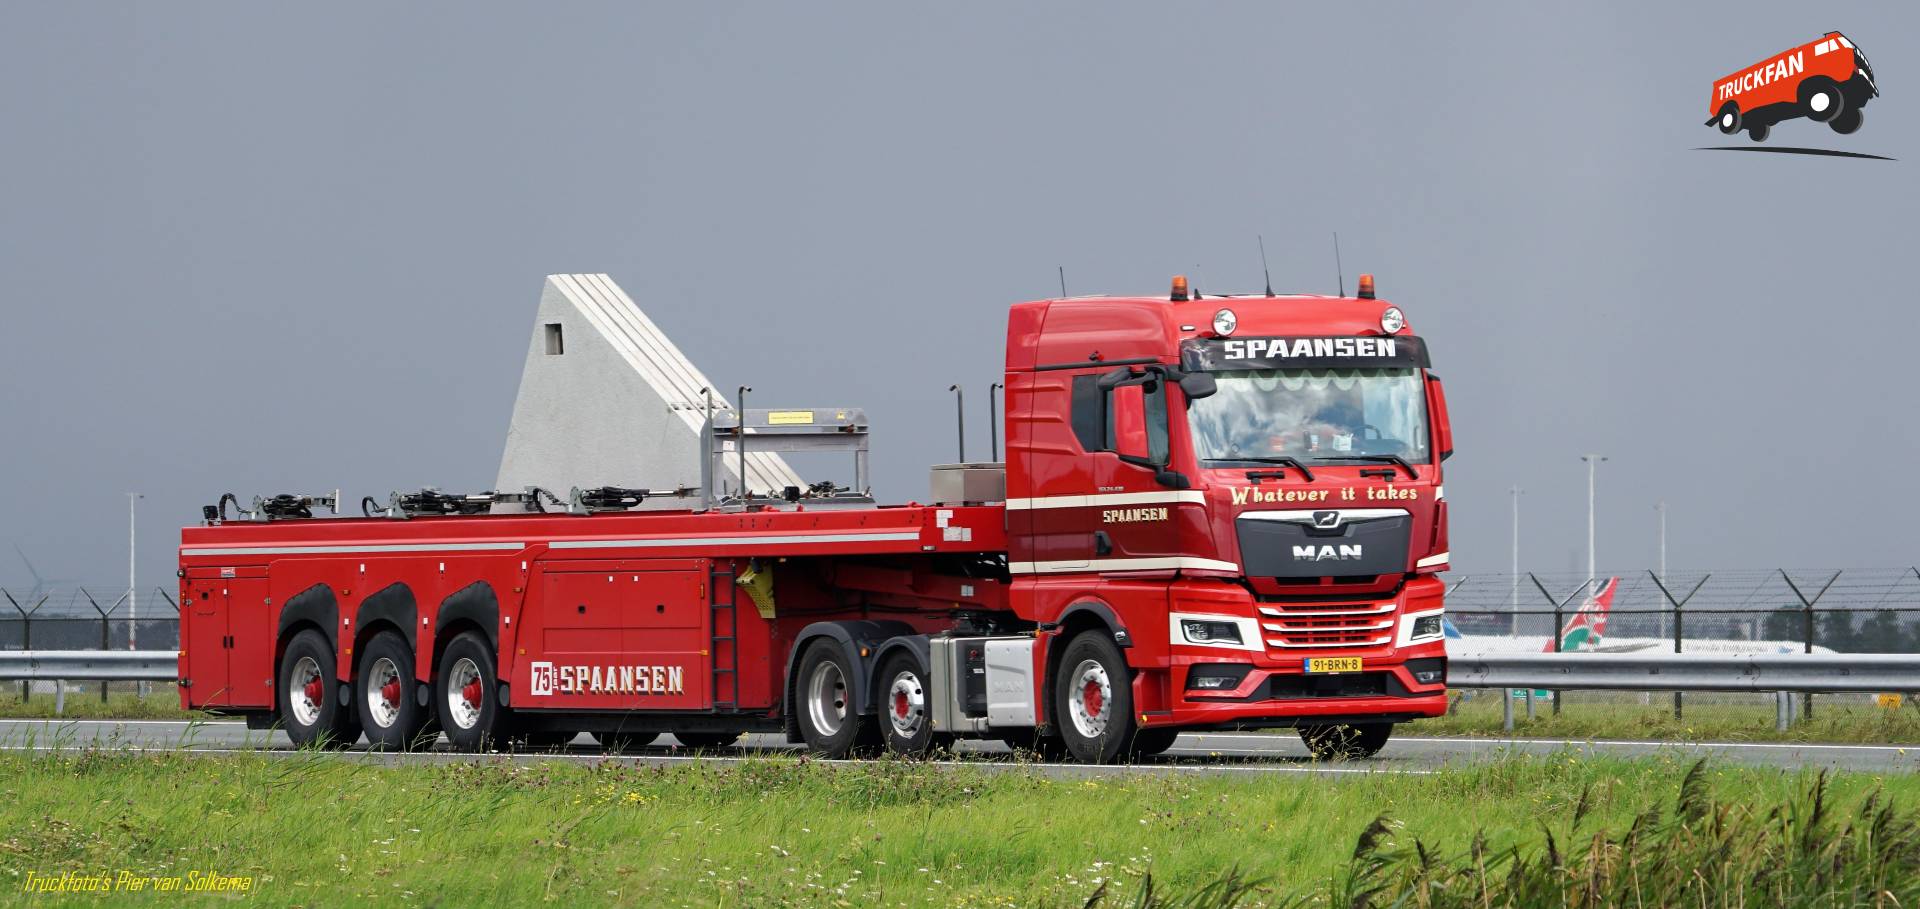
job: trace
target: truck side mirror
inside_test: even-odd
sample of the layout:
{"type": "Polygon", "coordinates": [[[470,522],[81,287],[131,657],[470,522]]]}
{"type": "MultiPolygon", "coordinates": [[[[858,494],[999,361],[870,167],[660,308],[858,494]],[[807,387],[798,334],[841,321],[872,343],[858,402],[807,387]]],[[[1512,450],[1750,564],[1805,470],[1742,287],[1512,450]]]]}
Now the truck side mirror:
{"type": "Polygon", "coordinates": [[[1449,418],[1443,386],[1438,376],[1429,373],[1426,378],[1429,397],[1429,409],[1434,428],[1434,437],[1439,461],[1443,461],[1451,457],[1454,451],[1449,418]]]}
{"type": "Polygon", "coordinates": [[[1210,396],[1217,392],[1217,382],[1211,373],[1201,372],[1190,372],[1181,376],[1178,383],[1188,400],[1196,400],[1210,396]]]}
{"type": "Polygon", "coordinates": [[[1143,464],[1149,463],[1150,451],[1145,409],[1145,390],[1141,384],[1122,385],[1112,390],[1109,417],[1112,422],[1114,451],[1124,459],[1143,464]]]}

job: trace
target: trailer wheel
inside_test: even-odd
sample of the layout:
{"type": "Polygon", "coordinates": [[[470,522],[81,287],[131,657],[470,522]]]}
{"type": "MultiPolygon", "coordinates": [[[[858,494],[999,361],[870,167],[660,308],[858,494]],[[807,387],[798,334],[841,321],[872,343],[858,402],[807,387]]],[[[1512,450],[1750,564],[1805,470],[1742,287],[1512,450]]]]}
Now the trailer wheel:
{"type": "Polygon", "coordinates": [[[1086,630],[1071,640],[1062,655],[1056,679],[1054,715],[1069,754],[1082,763],[1109,763],[1117,761],[1128,751],[1137,728],[1133,714],[1131,674],[1117,645],[1104,630],[1086,630]]]}
{"type": "Polygon", "coordinates": [[[436,677],[436,691],[441,694],[435,701],[439,724],[455,749],[467,752],[482,752],[497,746],[506,719],[498,701],[494,653],[482,635],[469,631],[456,636],[445,648],[436,677]]]}
{"type": "Polygon", "coordinates": [[[1863,123],[1864,115],[1863,109],[1856,107],[1843,112],[1827,123],[1834,132],[1841,134],[1850,134],[1858,130],[1863,123]]]}
{"type": "Polygon", "coordinates": [[[926,672],[914,654],[903,650],[889,655],[877,677],[876,699],[882,719],[878,726],[883,735],[886,749],[894,754],[910,757],[922,757],[937,748],[951,743],[951,737],[935,733],[932,722],[926,672]]]}
{"type": "Polygon", "coordinates": [[[733,747],[744,733],[737,731],[703,732],[674,732],[675,737],[683,747],[698,750],[712,750],[733,747]]]}
{"type": "Polygon", "coordinates": [[[1382,749],[1391,735],[1393,723],[1368,723],[1364,724],[1333,724],[1300,726],[1298,730],[1304,744],[1316,760],[1357,759],[1371,757],[1382,749]]]}
{"type": "Polygon", "coordinates": [[[863,734],[869,726],[868,719],[857,712],[853,700],[854,686],[858,684],[848,658],[837,642],[823,638],[811,644],[802,659],[798,674],[794,705],[802,737],[810,750],[824,757],[836,759],[846,757],[871,738],[871,733],[863,734]]]}
{"type": "Polygon", "coordinates": [[[1754,124],[1747,127],[1749,138],[1755,142],[1764,142],[1770,133],[1770,126],[1766,124],[1754,124]]]}
{"type": "Polygon", "coordinates": [[[621,752],[632,752],[652,744],[660,734],[655,732],[606,731],[592,733],[593,738],[606,750],[621,752]]]}
{"type": "Polygon", "coordinates": [[[424,710],[417,701],[418,682],[413,678],[413,655],[403,638],[393,632],[380,632],[367,642],[360,655],[356,689],[359,696],[360,715],[370,747],[375,750],[406,750],[414,747],[425,722],[424,710]]]}
{"type": "Polygon", "coordinates": [[[305,629],[293,637],[284,652],[280,667],[279,710],[286,732],[296,747],[321,747],[344,748],[353,745],[362,734],[351,707],[338,704],[332,681],[333,652],[321,632],[305,629]]]}
{"type": "Polygon", "coordinates": [[[1740,132],[1742,121],[1742,115],[1737,105],[1730,101],[1723,105],[1718,116],[1717,128],[1724,134],[1731,135],[1740,132]]]}
{"type": "Polygon", "coordinates": [[[1814,77],[1803,82],[1799,89],[1799,102],[1807,117],[1816,122],[1829,122],[1842,115],[1847,106],[1845,97],[1837,84],[1827,77],[1814,77]]]}
{"type": "Polygon", "coordinates": [[[1161,754],[1171,748],[1178,736],[1180,730],[1168,728],[1149,728],[1140,730],[1135,734],[1131,755],[1138,757],[1149,757],[1161,754]]]}

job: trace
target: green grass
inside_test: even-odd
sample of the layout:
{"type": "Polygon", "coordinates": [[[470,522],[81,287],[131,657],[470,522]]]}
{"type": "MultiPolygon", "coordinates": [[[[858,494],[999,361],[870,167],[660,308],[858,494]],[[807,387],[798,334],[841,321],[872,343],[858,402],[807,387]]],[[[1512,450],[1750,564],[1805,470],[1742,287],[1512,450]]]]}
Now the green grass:
{"type": "MultiPolygon", "coordinates": [[[[1891,710],[1858,701],[1816,700],[1813,719],[1799,719],[1783,732],[1775,730],[1776,714],[1773,704],[1713,702],[1697,695],[1685,704],[1682,721],[1673,720],[1671,694],[1656,694],[1643,706],[1638,696],[1610,693],[1582,693],[1567,696],[1561,715],[1553,715],[1550,699],[1535,699],[1536,720],[1527,721],[1523,701],[1514,701],[1515,727],[1511,735],[1563,739],[1616,739],[1678,741],[1771,741],[1869,744],[1920,744],[1920,709],[1912,704],[1891,710]]],[[[1482,691],[1470,701],[1456,701],[1446,716],[1412,722],[1396,728],[1396,735],[1504,736],[1499,692],[1482,691]]]]}
{"type": "MultiPolygon", "coordinates": [[[[1561,862],[1540,871],[1544,830],[1555,830],[1561,849],[1606,830],[1617,838],[1651,809],[1673,812],[1690,765],[1676,758],[1629,762],[1558,757],[1482,765],[1421,776],[1376,774],[1337,778],[1268,772],[1197,775],[1160,773],[1090,781],[1058,781],[1025,771],[998,773],[888,761],[834,766],[787,758],[660,768],[480,760],[452,765],[390,767],[330,756],[199,758],[102,752],[0,753],[0,903],[43,900],[20,889],[28,873],[121,871],[165,877],[196,870],[254,877],[254,898],[270,905],[416,904],[420,905],[1081,906],[1099,892],[1105,905],[1134,905],[1151,881],[1156,899],[1212,892],[1194,905],[1351,904],[1361,891],[1470,893],[1470,876],[1440,872],[1481,861],[1506,870],[1531,861],[1524,884],[1556,879],[1561,862]],[[1370,829],[1372,844],[1356,861],[1356,845],[1370,829]]],[[[1692,797],[1733,818],[1764,818],[1769,803],[1804,804],[1810,776],[1716,766],[1702,772],[1692,797]]],[[[1876,791],[1908,813],[1920,798],[1920,776],[1839,775],[1824,798],[1833,816],[1852,815],[1876,791]]],[[[1901,854],[1905,875],[1888,883],[1911,906],[1920,857],[1901,854]]]]}
{"type": "Polygon", "coordinates": [[[125,683],[128,691],[112,690],[106,702],[102,702],[96,688],[77,694],[70,691],[65,698],[64,709],[59,715],[55,713],[56,697],[49,693],[36,693],[23,703],[19,696],[19,685],[12,683],[0,685],[0,718],[131,719],[183,719],[206,718],[201,712],[182,710],[177,692],[171,684],[153,683],[150,696],[143,698],[133,691],[133,683],[125,683]]]}

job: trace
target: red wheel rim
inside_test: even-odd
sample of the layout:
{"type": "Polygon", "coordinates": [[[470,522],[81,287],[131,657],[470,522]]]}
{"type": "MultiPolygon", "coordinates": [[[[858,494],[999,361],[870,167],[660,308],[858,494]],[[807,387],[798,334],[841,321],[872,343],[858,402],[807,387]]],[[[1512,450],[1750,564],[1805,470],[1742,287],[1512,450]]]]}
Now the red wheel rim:
{"type": "Polygon", "coordinates": [[[1098,716],[1101,712],[1103,704],[1103,699],[1098,682],[1089,682],[1083,686],[1083,704],[1089,716],[1098,716]]]}

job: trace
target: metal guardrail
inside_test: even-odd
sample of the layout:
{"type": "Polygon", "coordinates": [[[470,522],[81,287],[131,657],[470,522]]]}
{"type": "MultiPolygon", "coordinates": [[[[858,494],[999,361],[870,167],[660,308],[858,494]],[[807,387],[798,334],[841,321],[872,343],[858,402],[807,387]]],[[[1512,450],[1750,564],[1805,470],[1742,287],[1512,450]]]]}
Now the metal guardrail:
{"type": "MultiPolygon", "coordinates": [[[[1739,655],[1696,653],[1532,653],[1450,654],[1447,683],[1453,688],[1584,690],[1777,692],[1776,728],[1786,730],[1795,716],[1792,694],[1901,692],[1920,689],[1920,654],[1751,654],[1739,655]]],[[[1503,698],[1503,728],[1513,729],[1512,697],[1503,698]]]]}
{"type": "Polygon", "coordinates": [[[47,681],[74,680],[172,682],[178,678],[178,651],[77,651],[19,650],[0,652],[0,680],[47,681]]]}

